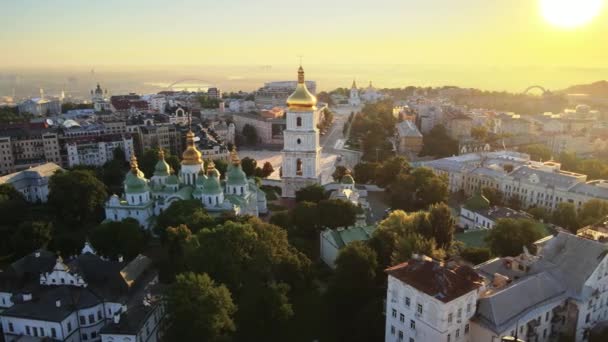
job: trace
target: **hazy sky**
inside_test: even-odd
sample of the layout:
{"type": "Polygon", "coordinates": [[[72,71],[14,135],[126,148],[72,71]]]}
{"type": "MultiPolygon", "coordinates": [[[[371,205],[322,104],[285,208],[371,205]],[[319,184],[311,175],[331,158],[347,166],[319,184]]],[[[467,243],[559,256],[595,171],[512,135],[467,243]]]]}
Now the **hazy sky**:
{"type": "Polygon", "coordinates": [[[212,1],[202,0],[0,0],[0,65],[11,66],[131,65],[230,64],[297,64],[297,55],[303,55],[305,64],[432,64],[529,66],[539,65],[608,68],[608,5],[593,22],[585,26],[567,30],[551,26],[540,15],[537,0],[216,0],[212,1]]]}

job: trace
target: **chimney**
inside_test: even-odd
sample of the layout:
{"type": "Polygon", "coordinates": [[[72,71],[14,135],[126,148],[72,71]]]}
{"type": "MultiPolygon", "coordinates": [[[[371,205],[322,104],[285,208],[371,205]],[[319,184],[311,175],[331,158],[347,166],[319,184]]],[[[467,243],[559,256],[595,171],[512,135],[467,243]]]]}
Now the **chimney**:
{"type": "Polygon", "coordinates": [[[119,255],[118,258],[118,262],[123,262],[124,260],[123,256],[121,255],[119,255]]]}
{"type": "Polygon", "coordinates": [[[40,256],[40,251],[36,251],[34,255],[35,255],[36,258],[39,258],[40,256]]]}
{"type": "Polygon", "coordinates": [[[56,307],[59,307],[57,308],[61,307],[61,300],[56,300],[56,307]]]}

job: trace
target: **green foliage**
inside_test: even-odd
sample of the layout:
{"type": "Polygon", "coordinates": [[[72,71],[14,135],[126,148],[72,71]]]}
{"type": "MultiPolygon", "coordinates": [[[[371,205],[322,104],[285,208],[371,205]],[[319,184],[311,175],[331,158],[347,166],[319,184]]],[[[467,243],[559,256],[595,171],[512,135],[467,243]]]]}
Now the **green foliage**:
{"type": "Polygon", "coordinates": [[[451,97],[454,102],[459,105],[466,105],[472,108],[492,108],[499,111],[509,111],[524,114],[535,115],[546,112],[559,112],[568,106],[568,101],[565,95],[559,94],[555,94],[540,96],[529,95],[520,93],[513,93],[472,89],[466,92],[460,93],[451,97]]]}
{"type": "Polygon", "coordinates": [[[216,98],[203,95],[197,97],[202,109],[215,109],[219,108],[219,103],[220,105],[221,100],[216,98]]]}
{"type": "Polygon", "coordinates": [[[558,206],[553,212],[552,219],[552,223],[568,230],[575,233],[578,228],[580,228],[577,212],[574,204],[566,202],[561,202],[558,206]]]}
{"type": "Polygon", "coordinates": [[[542,220],[544,222],[548,221],[551,217],[551,216],[550,212],[546,209],[541,207],[533,207],[527,210],[527,212],[534,217],[534,219],[538,220],[542,220]]]}
{"type": "Polygon", "coordinates": [[[318,206],[315,202],[305,202],[299,202],[293,210],[292,215],[291,222],[298,235],[314,239],[319,233],[321,226],[321,220],[322,220],[320,208],[324,202],[320,202],[318,206]]]}
{"type": "Polygon", "coordinates": [[[173,202],[170,206],[157,217],[156,224],[156,232],[160,235],[162,240],[166,240],[166,229],[169,227],[176,227],[184,223],[193,232],[197,232],[204,228],[214,226],[214,220],[208,214],[199,200],[194,199],[192,200],[185,200],[173,202]]]}
{"type": "Polygon", "coordinates": [[[205,274],[186,273],[178,275],[175,282],[169,289],[167,299],[167,324],[166,339],[173,341],[229,341],[236,330],[236,325],[234,321],[234,316],[237,308],[232,299],[230,291],[223,285],[218,284],[205,274]]]}
{"type": "Polygon", "coordinates": [[[360,141],[363,151],[363,160],[370,161],[376,161],[383,160],[389,157],[393,154],[392,147],[390,140],[394,134],[396,120],[392,113],[393,104],[391,99],[370,104],[366,104],[363,108],[361,112],[353,116],[350,132],[350,138],[354,141],[360,141]]]}
{"type": "Polygon", "coordinates": [[[361,162],[354,167],[354,177],[356,182],[362,184],[367,184],[371,182],[375,181],[377,169],[379,168],[379,163],[371,163],[361,162]]]}
{"type": "Polygon", "coordinates": [[[324,188],[318,184],[314,184],[309,186],[302,188],[296,191],[296,202],[300,202],[304,201],[318,203],[322,200],[328,198],[324,188]]]}
{"type": "Polygon", "coordinates": [[[493,229],[491,230],[486,238],[486,242],[493,254],[497,256],[515,256],[521,254],[524,246],[529,249],[533,249],[533,243],[544,236],[538,227],[533,221],[525,219],[499,219],[493,229]]]}
{"type": "Polygon", "coordinates": [[[269,222],[274,225],[278,226],[284,229],[290,229],[292,226],[292,220],[290,212],[286,210],[284,210],[280,211],[274,212],[270,218],[269,222]]]}
{"type": "Polygon", "coordinates": [[[0,124],[17,123],[22,123],[29,122],[34,116],[29,113],[17,113],[17,109],[13,110],[10,108],[4,107],[0,107],[0,124]]]}
{"type": "Polygon", "coordinates": [[[550,149],[544,145],[540,144],[531,145],[525,146],[518,150],[523,153],[529,154],[531,159],[538,161],[542,160],[546,161],[551,159],[552,153],[550,149]]]}
{"type": "Polygon", "coordinates": [[[245,138],[245,142],[249,145],[256,145],[258,142],[258,134],[256,129],[253,125],[245,124],[242,130],[242,134],[245,138]]]}
{"type": "Polygon", "coordinates": [[[495,206],[501,206],[503,202],[504,195],[501,190],[498,189],[493,187],[483,187],[482,190],[482,194],[490,201],[490,205],[495,206]]]}
{"type": "Polygon", "coordinates": [[[214,161],[215,167],[220,173],[220,179],[224,179],[227,171],[228,166],[228,162],[222,159],[215,159],[214,161]]]}
{"type": "Polygon", "coordinates": [[[351,202],[338,199],[331,199],[327,200],[321,200],[318,204],[320,220],[320,224],[331,229],[335,229],[339,227],[346,227],[354,225],[356,221],[356,217],[360,210],[360,209],[351,202]]]}
{"type": "Polygon", "coordinates": [[[90,235],[91,243],[100,255],[112,258],[116,258],[120,255],[124,256],[128,260],[132,259],[142,252],[144,248],[146,240],[137,220],[130,218],[117,222],[105,222],[99,225],[91,231],[90,235]]]}
{"type": "Polygon", "coordinates": [[[486,261],[491,258],[491,252],[489,248],[479,247],[467,247],[461,251],[460,256],[465,260],[473,264],[473,265],[477,265],[486,261]]]}
{"type": "Polygon", "coordinates": [[[455,222],[450,209],[445,203],[439,203],[437,204],[431,205],[428,215],[428,219],[432,230],[430,236],[425,236],[428,238],[433,238],[436,242],[438,246],[444,249],[448,249],[453,241],[454,235],[454,226],[455,222]]]}
{"type": "MultiPolygon", "coordinates": [[[[263,165],[263,166],[260,173],[261,178],[266,178],[271,175],[274,171],[274,169],[271,163],[269,162],[265,162],[263,165]]],[[[257,170],[256,168],[256,172],[257,174],[257,170]]]]}
{"type": "Polygon", "coordinates": [[[403,173],[408,174],[411,169],[410,165],[405,158],[399,156],[393,157],[385,161],[376,168],[376,179],[375,181],[377,186],[383,187],[387,187],[396,181],[399,175],[403,173]]]}
{"type": "Polygon", "coordinates": [[[563,170],[585,174],[588,180],[603,179],[608,179],[608,163],[605,158],[595,159],[580,159],[574,153],[562,152],[559,157],[560,162],[563,170]]]}
{"type": "MultiPolygon", "coordinates": [[[[151,149],[146,149],[143,154],[138,160],[139,167],[146,177],[146,178],[150,178],[153,176],[155,167],[159,160],[158,157],[159,148],[153,148],[151,149]]],[[[177,156],[171,155],[165,150],[165,160],[170,166],[173,170],[174,174],[175,173],[179,172],[181,165],[179,158],[177,156]]]]}
{"type": "Polygon", "coordinates": [[[395,181],[388,186],[390,197],[390,201],[393,208],[411,211],[425,209],[430,205],[447,201],[448,193],[447,183],[445,178],[435,175],[430,169],[421,167],[415,169],[410,172],[403,172],[399,173],[395,181]]]}
{"type": "Polygon", "coordinates": [[[451,138],[447,133],[445,126],[441,125],[435,125],[428,133],[423,135],[423,147],[420,153],[420,156],[433,156],[437,158],[449,157],[458,154],[458,142],[451,138]]]}
{"type": "Polygon", "coordinates": [[[488,129],[484,126],[475,126],[471,128],[471,137],[478,141],[482,142],[487,140],[488,136],[488,129]]]}
{"type": "Polygon", "coordinates": [[[108,196],[106,189],[104,184],[96,178],[93,172],[82,170],[69,171],[59,172],[50,177],[49,186],[48,206],[52,209],[56,219],[64,223],[74,229],[82,229],[83,225],[100,222],[103,215],[103,207],[108,196]]]}
{"type": "Polygon", "coordinates": [[[249,157],[246,157],[241,160],[241,166],[243,171],[248,176],[246,177],[251,177],[255,175],[255,171],[257,166],[257,162],[256,160],[249,157]]]}
{"type": "Polygon", "coordinates": [[[580,222],[579,226],[583,227],[584,226],[591,225],[597,223],[603,219],[608,215],[608,202],[603,200],[597,199],[593,199],[584,203],[578,213],[578,219],[580,222]]]}
{"type": "Polygon", "coordinates": [[[12,250],[16,252],[15,256],[20,257],[24,256],[35,250],[42,248],[46,248],[51,240],[53,231],[53,224],[49,222],[37,221],[27,221],[21,223],[15,233],[11,238],[13,246],[12,250]]]}
{"type": "Polygon", "coordinates": [[[336,165],[334,172],[332,173],[332,177],[334,181],[339,182],[342,178],[349,170],[344,166],[340,165],[338,165],[337,167],[336,165]]]}
{"type": "Polygon", "coordinates": [[[87,109],[93,109],[93,104],[91,103],[80,103],[64,102],[66,103],[62,103],[61,108],[62,113],[65,113],[70,110],[87,109]]]}

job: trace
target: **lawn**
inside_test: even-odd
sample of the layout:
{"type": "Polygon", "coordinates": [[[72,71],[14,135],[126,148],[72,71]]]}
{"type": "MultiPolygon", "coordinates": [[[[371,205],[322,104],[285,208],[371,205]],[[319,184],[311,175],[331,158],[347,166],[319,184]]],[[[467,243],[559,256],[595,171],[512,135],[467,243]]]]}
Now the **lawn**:
{"type": "MultiPolygon", "coordinates": [[[[468,247],[486,247],[485,238],[489,233],[489,230],[479,230],[466,233],[459,233],[455,234],[455,239],[464,243],[468,247]]],[[[549,229],[547,225],[540,222],[536,222],[536,227],[541,233],[543,237],[553,234],[553,232],[549,229]]]]}

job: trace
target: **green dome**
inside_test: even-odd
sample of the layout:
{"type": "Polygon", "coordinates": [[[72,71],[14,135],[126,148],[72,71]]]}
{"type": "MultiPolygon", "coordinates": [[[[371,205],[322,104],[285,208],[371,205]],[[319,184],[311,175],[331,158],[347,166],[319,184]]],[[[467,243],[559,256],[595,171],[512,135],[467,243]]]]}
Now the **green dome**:
{"type": "Polygon", "coordinates": [[[205,173],[200,172],[198,175],[198,176],[195,183],[196,183],[196,186],[204,186],[204,184],[207,178],[204,174],[205,173]]]}
{"type": "Polygon", "coordinates": [[[160,148],[158,155],[159,159],[155,166],[154,172],[154,176],[169,176],[171,172],[171,169],[168,163],[165,161],[164,156],[164,151],[160,148]]]}
{"type": "Polygon", "coordinates": [[[167,178],[166,183],[168,185],[178,185],[179,183],[179,178],[175,175],[171,175],[167,178]]]}
{"type": "Polygon", "coordinates": [[[354,184],[355,182],[353,178],[350,174],[347,174],[342,177],[341,182],[343,184],[354,184]]]}
{"type": "Polygon", "coordinates": [[[238,165],[233,165],[229,166],[226,176],[227,178],[227,184],[230,185],[242,185],[247,184],[247,177],[245,173],[242,169],[240,164],[236,164],[238,165]]]}
{"type": "Polygon", "coordinates": [[[138,193],[145,192],[149,190],[148,186],[147,181],[144,177],[143,173],[138,170],[137,174],[130,170],[127,174],[125,179],[126,191],[128,193],[138,193]]]}
{"type": "Polygon", "coordinates": [[[213,195],[217,194],[222,193],[222,190],[219,179],[215,174],[212,174],[206,178],[203,184],[203,194],[209,195],[213,195]]]}

